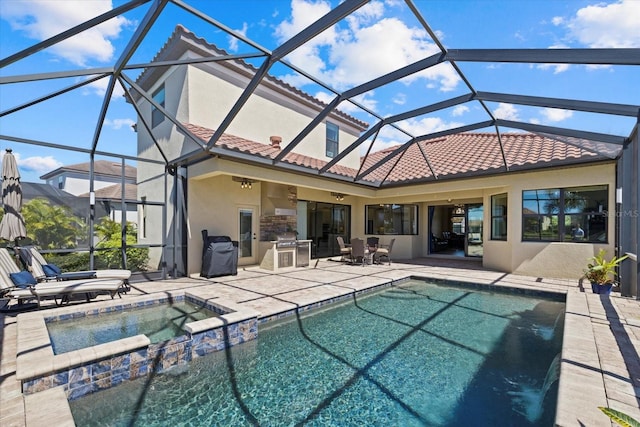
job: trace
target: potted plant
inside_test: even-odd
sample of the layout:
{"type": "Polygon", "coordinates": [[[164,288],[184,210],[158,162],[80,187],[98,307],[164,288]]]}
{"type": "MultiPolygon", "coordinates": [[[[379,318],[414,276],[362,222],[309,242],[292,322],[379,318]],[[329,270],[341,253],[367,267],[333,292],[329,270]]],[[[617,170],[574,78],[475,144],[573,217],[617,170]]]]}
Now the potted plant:
{"type": "Polygon", "coordinates": [[[628,257],[627,255],[620,257],[615,256],[611,259],[607,261],[606,254],[606,250],[600,249],[597,255],[590,258],[585,271],[585,278],[591,282],[593,292],[600,294],[610,294],[616,274],[615,270],[619,263],[628,257]]]}

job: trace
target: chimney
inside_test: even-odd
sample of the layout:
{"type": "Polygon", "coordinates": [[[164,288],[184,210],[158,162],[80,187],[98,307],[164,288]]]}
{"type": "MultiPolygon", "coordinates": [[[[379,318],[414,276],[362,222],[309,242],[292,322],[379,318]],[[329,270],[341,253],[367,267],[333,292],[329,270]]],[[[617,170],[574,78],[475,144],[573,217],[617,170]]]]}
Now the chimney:
{"type": "Polygon", "coordinates": [[[279,150],[281,147],[280,148],[280,144],[282,141],[282,137],[280,136],[270,136],[270,142],[272,147],[279,150]]]}

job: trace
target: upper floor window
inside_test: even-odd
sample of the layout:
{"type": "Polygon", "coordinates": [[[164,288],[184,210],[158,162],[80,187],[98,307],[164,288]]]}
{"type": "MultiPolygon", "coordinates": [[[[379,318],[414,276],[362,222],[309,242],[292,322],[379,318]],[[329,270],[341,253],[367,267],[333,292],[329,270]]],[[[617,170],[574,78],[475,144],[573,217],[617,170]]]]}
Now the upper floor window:
{"type": "Polygon", "coordinates": [[[507,240],[507,193],[491,195],[491,240],[507,240]]]}
{"type": "Polygon", "coordinates": [[[334,158],[338,154],[339,132],[339,128],[337,125],[327,122],[326,125],[326,156],[330,158],[334,158]]]}
{"type": "Polygon", "coordinates": [[[385,204],[383,205],[367,205],[365,216],[367,234],[377,234],[382,235],[386,234],[401,235],[418,235],[418,205],[407,205],[385,204]]]}
{"type": "MultiPolygon", "coordinates": [[[[165,108],[165,89],[164,84],[156,90],[152,96],[154,101],[162,107],[165,108]]],[[[164,121],[165,117],[163,113],[158,109],[152,105],[152,127],[156,127],[156,126],[164,121]]]]}
{"type": "Polygon", "coordinates": [[[607,228],[608,220],[607,216],[608,208],[608,186],[604,185],[594,186],[536,190],[523,190],[523,197],[522,214],[523,218],[522,233],[522,239],[526,241],[566,241],[604,243],[608,241],[607,228]]]}

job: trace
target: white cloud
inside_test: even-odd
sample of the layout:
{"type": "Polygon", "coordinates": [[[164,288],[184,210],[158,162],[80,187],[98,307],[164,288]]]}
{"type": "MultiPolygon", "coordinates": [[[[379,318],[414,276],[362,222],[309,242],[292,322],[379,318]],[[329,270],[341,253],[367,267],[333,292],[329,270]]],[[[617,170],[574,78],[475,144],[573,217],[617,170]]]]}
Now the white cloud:
{"type": "MultiPolygon", "coordinates": [[[[438,117],[425,117],[418,119],[414,118],[401,121],[397,123],[398,127],[414,137],[422,136],[436,132],[463,126],[463,124],[454,121],[448,122],[438,117]]],[[[406,133],[402,132],[391,126],[384,126],[381,130],[373,146],[373,151],[377,151],[399,145],[405,144],[410,138],[406,133]]],[[[361,155],[365,152],[369,145],[364,143],[361,147],[361,155]]]]}
{"type": "Polygon", "coordinates": [[[29,172],[35,172],[39,174],[43,174],[54,170],[64,165],[63,163],[50,156],[35,156],[29,157],[22,159],[20,154],[13,152],[20,169],[29,172]]]}
{"type": "MultiPolygon", "coordinates": [[[[21,0],[19,1],[0,1],[0,16],[9,23],[13,30],[23,32],[29,38],[41,41],[49,38],[108,11],[113,9],[112,0],[94,0],[90,1],[74,0],[57,1],[45,0],[21,0]]],[[[92,62],[104,63],[113,60],[115,49],[110,40],[117,38],[125,27],[135,24],[122,17],[117,17],[54,45],[47,50],[67,60],[76,65],[83,67],[92,62]]]]}
{"type": "Polygon", "coordinates": [[[545,70],[553,70],[553,74],[558,74],[566,71],[570,68],[570,64],[540,64],[536,66],[538,69],[545,70]]]}
{"type": "Polygon", "coordinates": [[[517,108],[512,104],[503,103],[499,103],[497,108],[492,112],[496,118],[507,120],[518,121],[520,120],[519,116],[519,112],[517,108]]]}
{"type": "Polygon", "coordinates": [[[327,104],[331,103],[335,97],[335,95],[334,94],[320,91],[315,94],[314,97],[324,103],[327,104]]]}
{"type": "Polygon", "coordinates": [[[406,94],[402,93],[398,93],[392,98],[392,102],[395,104],[400,105],[404,105],[406,102],[407,98],[406,94]]]}
{"type": "Polygon", "coordinates": [[[567,119],[573,116],[573,111],[569,110],[550,108],[545,108],[540,111],[540,113],[547,121],[554,122],[559,122],[567,119]]]}
{"type": "Polygon", "coordinates": [[[131,119],[127,118],[123,119],[112,119],[114,120],[106,119],[104,121],[104,125],[108,126],[115,130],[119,130],[123,128],[133,131],[134,130],[130,127],[135,124],[135,121],[131,119]]]}
{"type": "MultiPolygon", "coordinates": [[[[237,52],[238,51],[238,47],[239,39],[234,36],[230,35],[228,36],[229,42],[229,51],[233,52],[237,52]]],[[[242,29],[234,31],[238,33],[243,36],[246,37],[248,28],[248,25],[245,21],[242,26],[242,29]]]]}
{"type": "Polygon", "coordinates": [[[452,116],[456,117],[461,116],[466,113],[470,111],[470,110],[467,106],[463,105],[459,105],[455,107],[454,107],[452,112],[452,116]]]}
{"type": "MultiPolygon", "coordinates": [[[[375,111],[377,101],[371,98],[373,91],[354,97],[351,99],[369,110],[375,111]]],[[[362,112],[363,110],[348,100],[345,100],[340,103],[337,108],[344,113],[352,114],[358,112],[362,112]]],[[[334,100],[335,96],[333,93],[319,91],[313,96],[327,105],[334,100]]]]}
{"type": "Polygon", "coordinates": [[[599,3],[579,9],[573,17],[565,22],[570,37],[579,43],[592,48],[640,48],[640,28],[638,24],[640,15],[640,0],[620,0],[609,4],[599,3]]]}
{"type": "MultiPolygon", "coordinates": [[[[103,98],[106,92],[110,78],[106,77],[101,79],[83,86],[84,90],[82,95],[89,95],[93,94],[103,98]]],[[[111,100],[124,100],[124,90],[118,81],[114,86],[113,92],[112,93],[111,100]]]]}
{"type": "MultiPolygon", "coordinates": [[[[539,69],[545,70],[552,69],[555,75],[566,71],[570,68],[570,64],[540,64],[536,66],[539,69]]],[[[556,44],[549,47],[551,49],[559,49],[568,48],[568,46],[560,44],[556,44]]]]}
{"type": "Polygon", "coordinates": [[[415,136],[419,136],[431,133],[459,127],[463,125],[462,123],[454,122],[447,122],[441,118],[437,117],[424,117],[426,118],[414,119],[410,119],[399,122],[399,126],[406,131],[415,136]]]}
{"type": "MultiPolygon", "coordinates": [[[[347,25],[331,27],[289,55],[288,60],[323,81],[330,81],[339,90],[355,86],[437,53],[439,50],[422,27],[410,27],[400,20],[393,18],[384,18],[384,8],[391,4],[375,1],[361,8],[345,20],[347,25]]],[[[292,14],[290,19],[282,22],[277,26],[275,34],[279,42],[283,42],[325,14],[330,10],[330,5],[324,1],[291,0],[292,14]]],[[[442,91],[451,91],[461,82],[460,77],[453,68],[443,63],[403,79],[404,85],[423,80],[426,86],[436,88],[442,91]]],[[[285,76],[286,81],[293,83],[297,80],[290,76],[285,76]]]]}
{"type": "MultiPolygon", "coordinates": [[[[351,99],[371,111],[376,111],[376,106],[378,105],[378,101],[375,99],[373,97],[375,91],[371,91],[354,97],[351,99]]],[[[361,112],[361,109],[350,102],[346,101],[339,104],[339,109],[343,111],[348,113],[361,112]]]]}

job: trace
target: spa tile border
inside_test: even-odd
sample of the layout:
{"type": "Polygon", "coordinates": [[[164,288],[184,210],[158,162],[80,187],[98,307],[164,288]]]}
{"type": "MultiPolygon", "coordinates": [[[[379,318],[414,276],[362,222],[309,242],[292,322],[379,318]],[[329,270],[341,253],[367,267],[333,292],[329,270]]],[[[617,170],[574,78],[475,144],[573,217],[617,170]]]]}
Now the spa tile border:
{"type": "Polygon", "coordinates": [[[18,316],[18,336],[29,337],[18,341],[16,378],[21,381],[23,394],[29,395],[61,386],[69,400],[120,384],[121,382],[145,376],[153,372],[163,372],[175,365],[187,364],[194,358],[257,338],[257,312],[228,301],[198,297],[197,292],[183,292],[136,297],[123,304],[119,301],[107,301],[87,310],[78,310],[79,306],[65,307],[55,311],[26,313],[18,316]],[[139,307],[146,307],[180,301],[188,301],[205,307],[221,316],[186,323],[187,334],[153,345],[145,335],[139,335],[70,352],[54,355],[45,322],[80,318],[139,307]]]}

